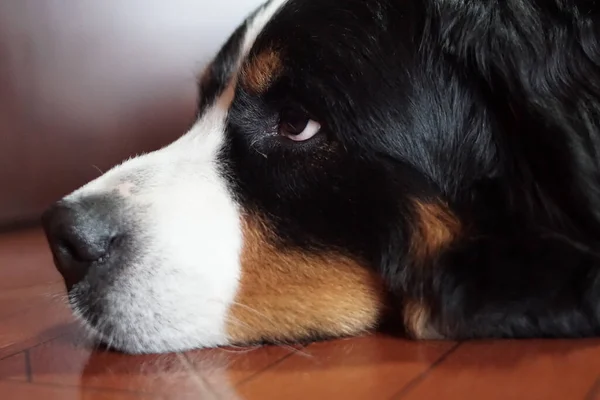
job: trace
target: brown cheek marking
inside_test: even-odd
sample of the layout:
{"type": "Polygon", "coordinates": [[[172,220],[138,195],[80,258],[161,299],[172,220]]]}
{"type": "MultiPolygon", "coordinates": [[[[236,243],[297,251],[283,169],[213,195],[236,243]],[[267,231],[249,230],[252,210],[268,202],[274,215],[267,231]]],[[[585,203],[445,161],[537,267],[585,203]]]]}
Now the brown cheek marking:
{"type": "Polygon", "coordinates": [[[241,83],[243,88],[255,93],[264,93],[268,88],[271,83],[275,80],[282,69],[282,65],[280,55],[276,52],[272,50],[268,50],[262,52],[251,59],[243,68],[241,76],[241,83]]]}
{"type": "Polygon", "coordinates": [[[409,300],[404,303],[403,316],[405,328],[409,336],[414,339],[428,340],[443,339],[443,335],[440,334],[431,323],[431,315],[429,307],[424,302],[413,300],[409,300]]]}
{"type": "Polygon", "coordinates": [[[330,254],[316,255],[287,250],[276,249],[269,239],[271,235],[268,228],[257,219],[250,217],[243,220],[244,245],[241,257],[242,273],[239,291],[228,316],[227,332],[234,343],[247,343],[257,341],[290,341],[308,339],[315,335],[333,337],[358,334],[370,330],[377,325],[384,302],[384,291],[379,277],[354,261],[343,256],[330,254]]]}
{"type": "Polygon", "coordinates": [[[460,221],[445,204],[434,202],[424,202],[417,200],[413,201],[416,219],[409,250],[414,260],[418,263],[425,263],[445,248],[457,238],[460,234],[462,229],[462,225],[460,221]]]}

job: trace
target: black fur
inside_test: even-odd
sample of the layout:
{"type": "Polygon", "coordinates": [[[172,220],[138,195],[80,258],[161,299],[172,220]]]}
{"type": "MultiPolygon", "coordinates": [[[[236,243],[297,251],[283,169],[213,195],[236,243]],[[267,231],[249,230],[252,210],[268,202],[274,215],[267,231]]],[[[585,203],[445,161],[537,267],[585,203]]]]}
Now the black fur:
{"type": "Polygon", "coordinates": [[[198,116],[200,117],[209,105],[213,104],[217,98],[225,89],[235,70],[238,57],[247,28],[247,24],[243,23],[233,32],[204,72],[200,78],[199,87],[199,91],[198,116]]]}
{"type": "Polygon", "coordinates": [[[247,210],[261,214],[276,230],[282,246],[300,247],[306,251],[339,251],[361,259],[385,276],[390,291],[400,299],[419,299],[432,310],[432,323],[443,336],[455,338],[498,337],[576,337],[600,334],[600,14],[600,3],[592,0],[313,0],[290,0],[265,28],[252,50],[252,55],[271,47],[281,55],[285,70],[264,95],[251,94],[238,85],[227,127],[228,144],[221,156],[228,168],[232,189],[247,210]],[[423,265],[412,258],[408,250],[416,218],[409,199],[446,201],[465,227],[459,240],[423,265]],[[321,135],[305,143],[294,143],[275,134],[282,109],[299,107],[324,126],[321,135]]]}

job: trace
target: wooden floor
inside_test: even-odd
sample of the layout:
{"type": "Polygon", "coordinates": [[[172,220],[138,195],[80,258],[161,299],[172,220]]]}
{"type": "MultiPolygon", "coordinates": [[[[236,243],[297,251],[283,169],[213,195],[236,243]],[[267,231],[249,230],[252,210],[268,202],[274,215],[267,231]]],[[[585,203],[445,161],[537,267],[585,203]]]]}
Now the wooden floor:
{"type": "Polygon", "coordinates": [[[512,341],[465,343],[443,342],[417,343],[384,336],[374,336],[320,343],[302,347],[233,348],[157,356],[130,356],[90,349],[76,326],[64,301],[63,287],[59,277],[52,267],[50,256],[40,233],[35,230],[0,237],[0,399],[136,399],[318,399],[512,399],[569,400],[600,399],[600,340],[558,341],[512,341]]]}

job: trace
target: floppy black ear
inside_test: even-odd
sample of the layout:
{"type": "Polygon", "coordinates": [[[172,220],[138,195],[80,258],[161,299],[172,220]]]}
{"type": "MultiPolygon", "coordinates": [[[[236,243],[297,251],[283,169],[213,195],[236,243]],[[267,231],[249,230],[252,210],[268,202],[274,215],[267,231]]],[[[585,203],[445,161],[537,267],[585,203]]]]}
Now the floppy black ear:
{"type": "Polygon", "coordinates": [[[475,106],[463,110],[475,113],[473,121],[483,121],[472,145],[461,149],[471,152],[462,158],[455,148],[448,152],[463,169],[452,168],[441,162],[435,168],[445,167],[459,178],[454,192],[444,189],[443,184],[452,178],[447,172],[438,182],[441,192],[427,202],[417,196],[421,213],[410,214],[408,219],[427,229],[413,229],[411,243],[420,243],[423,249],[409,257],[401,279],[403,318],[410,335],[423,338],[447,337],[458,338],[480,337],[585,336],[599,334],[600,260],[595,252],[600,242],[600,70],[600,5],[584,1],[459,2],[440,0],[433,2],[423,40],[425,45],[437,45],[441,61],[463,90],[444,93],[458,95],[458,104],[475,106]],[[471,180],[464,165],[475,155],[489,154],[489,169],[483,174],[475,170],[471,180]],[[481,147],[481,137],[490,143],[481,147]],[[437,237],[450,238],[442,241],[431,240],[437,237]]]}
{"type": "Polygon", "coordinates": [[[505,337],[525,338],[536,337],[586,337],[600,335],[600,255],[597,238],[572,235],[568,231],[530,220],[517,218],[504,212],[502,208],[487,208],[487,224],[473,214],[460,213],[461,208],[444,201],[440,196],[412,197],[406,210],[405,223],[406,241],[401,266],[386,276],[396,311],[410,337],[420,339],[459,339],[505,337]]]}
{"type": "Polygon", "coordinates": [[[472,81],[489,116],[490,129],[499,161],[493,173],[506,181],[500,192],[523,219],[534,214],[536,219],[552,219],[563,224],[575,224],[587,234],[599,234],[600,204],[598,153],[600,145],[600,3],[572,0],[567,1],[461,2],[438,0],[432,9],[431,40],[440,43],[444,60],[456,66],[472,81]]]}
{"type": "Polygon", "coordinates": [[[480,237],[462,241],[447,252],[432,267],[435,272],[431,281],[430,294],[418,301],[407,302],[405,319],[411,323],[408,327],[413,336],[426,338],[436,336],[459,339],[497,337],[584,337],[600,335],[600,259],[598,255],[561,237],[541,235],[534,232],[525,232],[519,235],[480,237]]]}
{"type": "Polygon", "coordinates": [[[405,209],[404,251],[399,264],[387,269],[386,280],[392,293],[396,318],[401,320],[408,336],[418,339],[458,339],[504,337],[528,338],[533,337],[584,337],[600,335],[600,254],[592,239],[585,243],[569,237],[567,232],[553,231],[542,225],[535,225],[532,221],[522,220],[520,224],[500,209],[492,207],[487,209],[489,226],[471,215],[462,213],[456,205],[448,203],[439,196],[416,196],[410,198],[405,209]]]}

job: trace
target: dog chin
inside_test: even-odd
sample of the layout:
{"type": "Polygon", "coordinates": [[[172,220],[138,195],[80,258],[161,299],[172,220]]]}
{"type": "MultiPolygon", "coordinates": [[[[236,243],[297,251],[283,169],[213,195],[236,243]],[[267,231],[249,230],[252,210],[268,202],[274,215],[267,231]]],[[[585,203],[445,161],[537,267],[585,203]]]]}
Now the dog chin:
{"type": "Polygon", "coordinates": [[[217,347],[229,344],[227,338],[218,328],[212,330],[208,327],[190,330],[191,326],[171,325],[159,318],[153,320],[139,315],[127,315],[127,311],[121,309],[117,311],[105,310],[100,313],[85,306],[77,297],[70,295],[70,305],[77,320],[83,328],[88,338],[93,344],[124,353],[131,354],[157,354],[186,351],[196,349],[217,347]]]}

